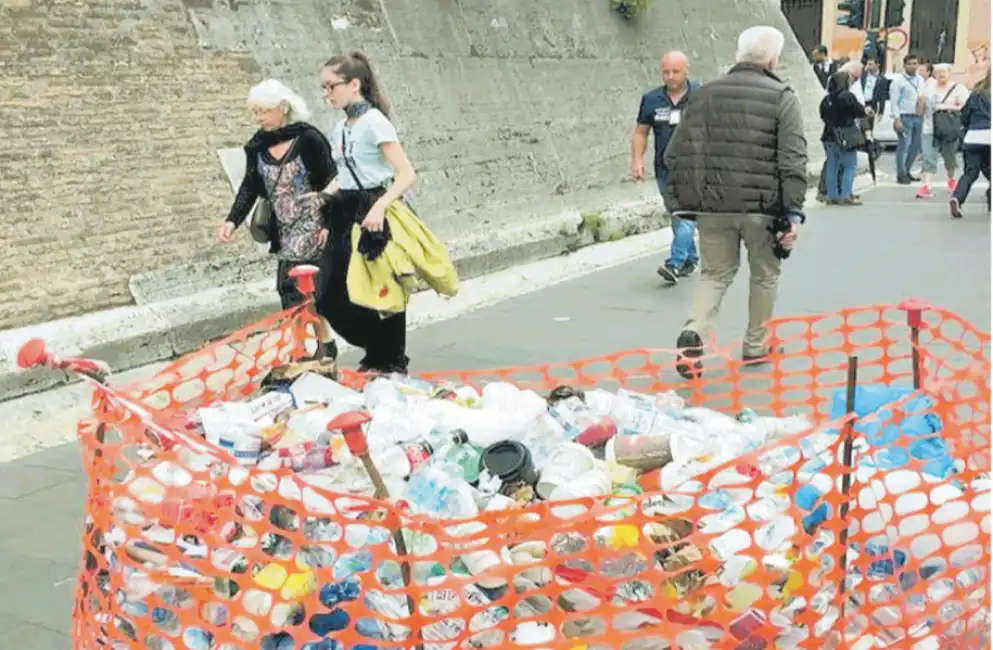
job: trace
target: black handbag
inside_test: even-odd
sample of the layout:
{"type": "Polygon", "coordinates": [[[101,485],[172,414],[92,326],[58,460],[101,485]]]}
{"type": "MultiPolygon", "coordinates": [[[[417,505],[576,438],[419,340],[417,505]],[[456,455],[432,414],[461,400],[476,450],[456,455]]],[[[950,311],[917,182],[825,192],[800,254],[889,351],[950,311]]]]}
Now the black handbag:
{"type": "MultiPolygon", "coordinates": [[[[275,217],[273,213],[271,196],[259,197],[249,220],[249,232],[254,241],[260,244],[269,243],[269,237],[271,222],[275,217]]],[[[290,157],[297,143],[298,139],[294,138],[279,164],[278,173],[274,185],[274,189],[278,188],[279,182],[281,178],[285,163],[290,157]]]]}
{"type": "Polygon", "coordinates": [[[832,128],[835,140],[841,150],[847,152],[857,150],[865,146],[866,140],[861,128],[855,125],[836,127],[832,128]]]}
{"type": "MultiPolygon", "coordinates": [[[[963,125],[961,114],[959,110],[943,109],[934,111],[933,120],[933,137],[936,142],[943,143],[949,143],[958,140],[961,136],[963,125]]],[[[956,88],[958,84],[953,84],[951,88],[939,104],[944,103],[956,88]]]]}

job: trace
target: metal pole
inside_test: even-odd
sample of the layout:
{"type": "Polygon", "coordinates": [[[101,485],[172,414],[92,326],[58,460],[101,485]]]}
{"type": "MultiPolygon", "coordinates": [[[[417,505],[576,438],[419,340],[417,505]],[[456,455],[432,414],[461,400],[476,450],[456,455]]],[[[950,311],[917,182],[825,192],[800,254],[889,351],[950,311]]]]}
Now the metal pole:
{"type": "MultiPolygon", "coordinates": [[[[851,355],[848,359],[848,368],[846,386],[846,407],[845,412],[848,419],[845,424],[844,431],[843,463],[846,470],[851,470],[853,466],[853,448],[854,420],[852,416],[855,409],[855,399],[857,382],[858,358],[851,355]]],[[[843,595],[846,591],[847,575],[847,545],[849,524],[848,517],[850,506],[850,501],[847,497],[841,504],[840,517],[843,524],[839,537],[841,548],[840,564],[842,571],[840,586],[840,591],[843,595]]],[[[844,496],[848,497],[851,487],[851,471],[846,471],[842,478],[842,491],[844,496]]]]}

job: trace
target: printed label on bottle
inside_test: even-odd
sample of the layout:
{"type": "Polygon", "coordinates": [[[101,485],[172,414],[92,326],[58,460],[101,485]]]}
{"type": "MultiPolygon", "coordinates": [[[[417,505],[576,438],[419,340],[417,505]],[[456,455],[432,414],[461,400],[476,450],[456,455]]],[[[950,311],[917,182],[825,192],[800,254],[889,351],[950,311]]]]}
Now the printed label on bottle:
{"type": "Polygon", "coordinates": [[[404,446],[404,452],[409,462],[411,469],[411,474],[431,457],[432,453],[430,446],[422,442],[415,442],[404,446]]]}

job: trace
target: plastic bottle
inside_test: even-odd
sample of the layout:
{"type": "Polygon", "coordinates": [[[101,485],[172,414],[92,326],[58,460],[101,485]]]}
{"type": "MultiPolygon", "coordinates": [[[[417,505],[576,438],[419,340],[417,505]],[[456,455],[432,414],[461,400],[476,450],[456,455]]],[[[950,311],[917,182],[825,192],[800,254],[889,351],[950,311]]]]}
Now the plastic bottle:
{"type": "Polygon", "coordinates": [[[617,426],[611,418],[597,418],[590,408],[578,397],[574,396],[560,401],[548,408],[548,414],[563,428],[566,439],[590,446],[598,446],[603,444],[617,433],[617,426]]]}
{"type": "Polygon", "coordinates": [[[415,511],[431,514],[444,519],[451,519],[472,517],[478,513],[473,490],[465,480],[455,477],[462,469],[457,466],[453,466],[450,460],[440,458],[435,461],[418,467],[410,477],[402,498],[415,511]]]}
{"type": "Polygon", "coordinates": [[[658,414],[655,407],[656,399],[649,396],[623,389],[617,392],[610,415],[616,424],[619,435],[647,435],[651,433],[655,419],[658,414]]]}
{"type": "Polygon", "coordinates": [[[439,451],[445,461],[443,467],[459,468],[459,477],[471,484],[478,480],[480,471],[480,461],[482,450],[478,447],[469,443],[468,435],[464,431],[456,430],[452,435],[452,442],[444,449],[439,451]]]}

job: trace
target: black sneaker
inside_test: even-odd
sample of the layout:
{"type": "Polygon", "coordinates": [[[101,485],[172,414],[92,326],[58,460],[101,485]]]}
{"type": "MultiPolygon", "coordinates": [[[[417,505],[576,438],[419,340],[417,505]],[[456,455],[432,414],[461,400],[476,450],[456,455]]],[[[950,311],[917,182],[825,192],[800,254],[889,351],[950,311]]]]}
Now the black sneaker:
{"type": "Polygon", "coordinates": [[[687,277],[691,275],[697,271],[698,265],[696,262],[685,262],[679,271],[680,277],[687,277]]]}
{"type": "Polygon", "coordinates": [[[658,268],[657,271],[658,275],[662,277],[667,283],[672,284],[678,283],[681,272],[671,265],[667,263],[658,268]]]}
{"type": "Polygon", "coordinates": [[[755,355],[743,354],[742,359],[743,365],[748,366],[764,365],[769,363],[773,354],[781,354],[784,348],[780,347],[774,350],[770,349],[760,354],[755,355]]]}
{"type": "Polygon", "coordinates": [[[959,219],[963,218],[963,214],[961,208],[960,203],[958,199],[954,197],[950,199],[949,204],[950,213],[953,218],[959,219]]]}
{"type": "Polygon", "coordinates": [[[909,185],[913,182],[912,181],[909,177],[898,177],[897,182],[898,184],[905,185],[909,185]]]}
{"type": "Polygon", "coordinates": [[[676,368],[678,373],[685,379],[689,380],[700,377],[702,373],[702,362],[697,360],[703,355],[703,343],[699,334],[689,330],[683,330],[677,340],[678,354],[676,368]]]}

